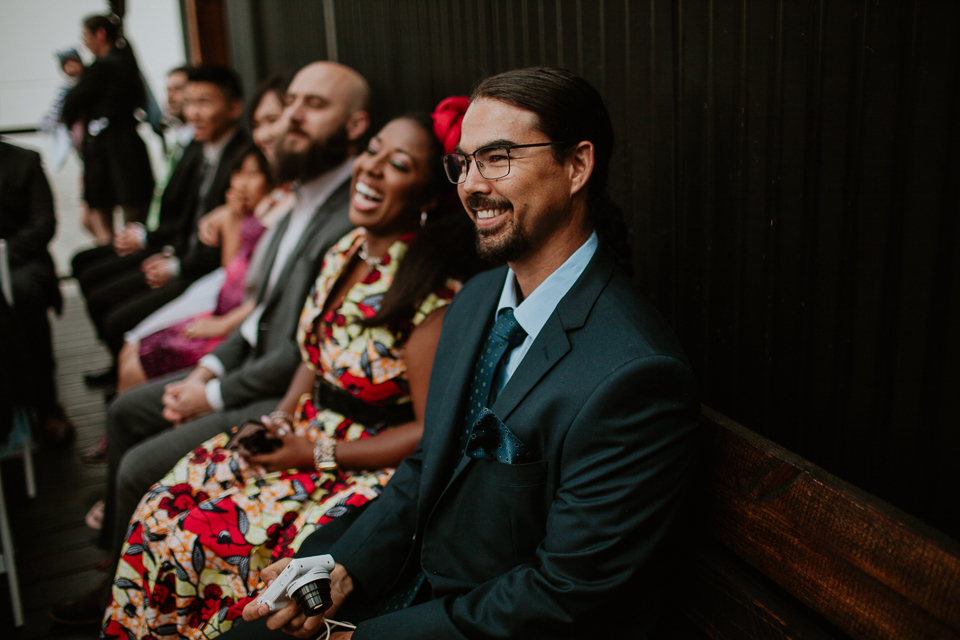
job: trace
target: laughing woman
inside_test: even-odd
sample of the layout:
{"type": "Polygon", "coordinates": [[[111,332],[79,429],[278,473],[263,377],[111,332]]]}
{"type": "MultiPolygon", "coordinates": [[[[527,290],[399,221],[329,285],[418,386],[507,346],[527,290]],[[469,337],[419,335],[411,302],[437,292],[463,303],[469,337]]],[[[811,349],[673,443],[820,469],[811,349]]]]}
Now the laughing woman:
{"type": "Polygon", "coordinates": [[[419,444],[428,382],[444,310],[464,279],[478,267],[467,217],[447,211],[440,157],[446,147],[456,146],[465,98],[452,103],[457,117],[449,118],[450,99],[434,119],[411,116],[390,121],[354,163],[350,217],[357,227],[326,254],[314,289],[303,308],[298,336],[304,361],[275,413],[263,422],[282,445],[274,452],[254,456],[227,449],[227,434],[208,441],[185,458],[145,496],[131,522],[102,631],[107,638],[179,635],[189,638],[212,637],[228,629],[256,590],[258,571],[280,558],[292,556],[306,535],[376,498],[397,464],[419,444]]]}

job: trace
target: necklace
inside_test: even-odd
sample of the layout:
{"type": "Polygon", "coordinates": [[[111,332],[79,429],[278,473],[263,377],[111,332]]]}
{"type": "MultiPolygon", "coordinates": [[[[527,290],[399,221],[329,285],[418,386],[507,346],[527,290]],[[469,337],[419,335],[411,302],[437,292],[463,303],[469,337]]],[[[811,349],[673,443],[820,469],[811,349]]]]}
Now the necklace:
{"type": "Polygon", "coordinates": [[[372,270],[376,269],[381,264],[381,257],[371,257],[368,252],[367,240],[365,238],[357,252],[359,256],[367,265],[372,270]]]}

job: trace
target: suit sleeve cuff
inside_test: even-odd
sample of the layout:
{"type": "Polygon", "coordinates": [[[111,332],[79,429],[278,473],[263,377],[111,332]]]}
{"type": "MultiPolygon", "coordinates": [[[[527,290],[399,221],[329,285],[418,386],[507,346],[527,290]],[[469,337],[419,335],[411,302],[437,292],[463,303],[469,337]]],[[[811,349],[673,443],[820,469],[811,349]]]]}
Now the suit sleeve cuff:
{"type": "Polygon", "coordinates": [[[213,373],[215,377],[220,378],[224,376],[225,372],[225,368],[219,358],[211,354],[207,354],[200,358],[197,366],[201,366],[207,369],[213,373]]]}
{"type": "Polygon", "coordinates": [[[217,412],[223,411],[224,407],[224,402],[222,397],[220,380],[216,378],[207,382],[205,386],[205,394],[208,402],[212,409],[217,412]]]}

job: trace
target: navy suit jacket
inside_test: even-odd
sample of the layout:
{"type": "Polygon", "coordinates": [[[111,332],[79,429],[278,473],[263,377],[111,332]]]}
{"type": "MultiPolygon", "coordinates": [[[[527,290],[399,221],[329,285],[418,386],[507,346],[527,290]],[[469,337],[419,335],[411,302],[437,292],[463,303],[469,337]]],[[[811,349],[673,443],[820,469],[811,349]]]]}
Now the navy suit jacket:
{"type": "Polygon", "coordinates": [[[361,623],[354,638],[532,638],[593,637],[598,629],[638,638],[656,615],[658,582],[653,567],[676,510],[696,449],[699,409],[694,377],[673,332],[615,264],[608,246],[601,244],[588,267],[556,308],[491,409],[540,458],[537,462],[513,465],[462,457],[459,451],[464,409],[479,349],[486,339],[505,277],[505,267],[481,274],[468,283],[448,308],[432,372],[422,441],[417,451],[401,465],[383,493],[330,550],[368,597],[379,598],[422,569],[432,585],[434,600],[361,623]]]}

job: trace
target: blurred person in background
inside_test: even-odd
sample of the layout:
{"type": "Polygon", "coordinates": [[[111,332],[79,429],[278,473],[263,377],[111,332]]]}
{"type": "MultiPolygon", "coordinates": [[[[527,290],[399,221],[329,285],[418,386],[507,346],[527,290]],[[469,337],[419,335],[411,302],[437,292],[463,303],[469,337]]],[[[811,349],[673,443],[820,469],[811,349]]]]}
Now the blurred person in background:
{"type": "MultiPolygon", "coordinates": [[[[49,160],[49,165],[52,171],[56,172],[62,167],[74,145],[67,127],[60,120],[62,109],[66,96],[76,84],[85,67],[76,49],[71,47],[62,50],[56,53],[60,68],[65,76],[63,84],[59,87],[49,110],[44,116],[39,125],[39,130],[53,137],[50,149],[49,160]]],[[[78,142],[83,139],[78,136],[78,142]]]]}
{"type": "MultiPolygon", "coordinates": [[[[193,139],[193,128],[186,122],[183,111],[184,95],[190,67],[180,66],[170,71],[167,76],[166,86],[167,98],[167,107],[160,117],[158,122],[164,156],[164,170],[156,182],[145,224],[147,230],[155,231],[159,223],[160,206],[163,192],[171,176],[185,149],[193,139]]],[[[134,223],[128,223],[126,230],[134,223]]]]}
{"type": "MultiPolygon", "coordinates": [[[[88,312],[101,338],[116,356],[122,348],[125,334],[152,313],[181,294],[195,281],[220,266],[220,249],[198,242],[198,222],[207,213],[224,203],[234,156],[249,141],[246,132],[237,124],[243,109],[243,94],[241,82],[233,70],[216,65],[190,69],[185,94],[184,114],[194,130],[194,137],[174,170],[162,196],[159,223],[155,231],[147,231],[142,224],[132,223],[116,238],[112,246],[101,246],[78,253],[72,260],[73,272],[85,296],[88,312]]],[[[109,384],[115,380],[115,369],[102,376],[91,376],[87,381],[93,384],[109,384]]]]}
{"type": "Polygon", "coordinates": [[[52,193],[38,153],[0,141],[0,237],[6,245],[0,260],[7,262],[0,269],[9,269],[12,305],[4,299],[0,304],[5,306],[5,329],[0,338],[5,343],[0,352],[4,354],[3,368],[15,371],[12,381],[16,398],[30,411],[44,441],[51,446],[65,446],[73,440],[76,431],[59,404],[54,376],[55,364],[47,309],[54,308],[59,312],[62,304],[55,267],[47,247],[55,233],[56,220],[52,193]]]}
{"type": "Polygon", "coordinates": [[[141,221],[145,218],[153,191],[154,181],[146,146],[137,132],[138,122],[133,113],[146,106],[146,93],[135,57],[121,34],[120,20],[117,16],[93,15],[84,20],[82,32],[84,45],[97,59],[82,72],[78,82],[65,98],[61,119],[69,128],[80,122],[84,129],[82,152],[84,163],[84,200],[87,206],[82,222],[101,245],[111,243],[113,236],[112,214],[115,206],[121,205],[126,221],[141,221]]]}

